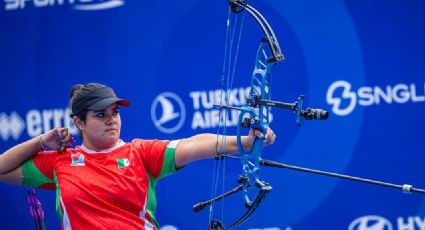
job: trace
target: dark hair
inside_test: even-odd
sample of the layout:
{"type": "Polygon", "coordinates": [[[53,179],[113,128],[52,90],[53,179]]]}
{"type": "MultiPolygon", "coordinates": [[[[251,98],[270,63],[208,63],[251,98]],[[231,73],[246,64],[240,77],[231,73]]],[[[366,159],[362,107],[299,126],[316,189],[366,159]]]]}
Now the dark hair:
{"type": "MultiPolygon", "coordinates": [[[[89,93],[96,89],[106,87],[105,85],[97,83],[89,83],[84,85],[82,84],[77,84],[73,86],[70,92],[70,101],[69,106],[72,111],[73,107],[89,93]]],[[[76,116],[84,123],[85,123],[88,110],[84,109],[86,110],[81,111],[76,114],[72,114],[71,117],[76,116]]],[[[82,135],[81,130],[79,130],[78,135],[81,140],[83,140],[83,136],[82,135]]]]}

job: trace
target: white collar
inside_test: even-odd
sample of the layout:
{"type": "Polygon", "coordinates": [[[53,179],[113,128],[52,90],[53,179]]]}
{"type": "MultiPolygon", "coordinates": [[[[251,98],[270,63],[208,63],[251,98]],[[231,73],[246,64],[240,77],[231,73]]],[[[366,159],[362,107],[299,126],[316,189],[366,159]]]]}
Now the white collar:
{"type": "Polygon", "coordinates": [[[95,151],[90,149],[89,150],[86,146],[85,147],[83,142],[81,149],[82,148],[83,151],[90,154],[99,153],[109,153],[122,146],[126,144],[125,143],[122,139],[119,139],[115,145],[113,147],[99,151],[95,151]]]}

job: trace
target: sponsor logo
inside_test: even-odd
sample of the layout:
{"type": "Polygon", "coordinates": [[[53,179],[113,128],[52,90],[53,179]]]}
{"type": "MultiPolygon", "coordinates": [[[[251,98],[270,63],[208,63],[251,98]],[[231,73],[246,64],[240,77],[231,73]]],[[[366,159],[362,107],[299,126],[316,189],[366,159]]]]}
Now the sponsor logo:
{"type": "Polygon", "coordinates": [[[379,216],[373,215],[367,215],[369,216],[364,216],[360,217],[355,220],[350,224],[348,229],[351,230],[392,230],[392,224],[385,218],[379,216]]]}
{"type": "MultiPolygon", "coordinates": [[[[242,88],[237,88],[226,90],[219,89],[206,91],[195,91],[189,92],[189,96],[192,100],[193,112],[191,123],[191,130],[202,129],[215,128],[223,126],[233,127],[238,125],[239,114],[239,110],[221,110],[215,107],[216,104],[224,104],[237,107],[242,106],[246,104],[246,98],[249,92],[250,87],[246,87],[242,88]]],[[[186,113],[185,105],[180,97],[174,93],[170,92],[164,92],[157,96],[154,100],[151,107],[151,117],[154,124],[160,131],[168,134],[177,132],[184,124],[186,113]]]]}
{"type": "Polygon", "coordinates": [[[402,217],[398,217],[396,221],[392,222],[386,218],[380,216],[374,215],[367,215],[358,218],[351,222],[347,230],[406,230],[425,230],[425,217],[416,216],[402,217]]]}
{"type": "Polygon", "coordinates": [[[8,141],[9,139],[18,140],[26,128],[27,135],[31,138],[37,136],[50,130],[56,127],[64,127],[68,128],[69,133],[73,135],[77,134],[78,130],[72,121],[69,117],[70,112],[69,109],[44,109],[46,110],[31,109],[23,116],[19,115],[17,112],[13,111],[8,114],[4,112],[0,112],[0,139],[4,141],[8,141]]]}
{"type": "Polygon", "coordinates": [[[124,0],[4,0],[5,4],[5,10],[9,11],[16,10],[22,10],[28,7],[42,8],[46,7],[63,6],[65,5],[70,7],[75,10],[90,11],[106,10],[118,7],[124,5],[124,0]]]}
{"type": "MultiPolygon", "coordinates": [[[[190,125],[192,130],[203,129],[207,129],[221,127],[238,127],[240,110],[226,110],[215,107],[215,105],[223,104],[235,107],[240,107],[246,105],[246,99],[248,96],[250,88],[248,87],[242,87],[226,90],[218,89],[206,91],[195,91],[189,92],[193,108],[193,113],[190,125]]],[[[151,106],[151,117],[154,124],[160,131],[168,134],[177,132],[183,125],[185,120],[186,112],[185,106],[181,98],[174,93],[170,92],[164,92],[157,96],[154,100],[151,106]]],[[[271,112],[270,114],[270,122],[273,118],[271,112]]]]}
{"type": "Polygon", "coordinates": [[[346,81],[341,80],[335,82],[330,85],[327,91],[326,98],[327,103],[332,106],[332,112],[337,115],[342,116],[346,116],[353,112],[357,105],[364,106],[371,106],[378,105],[382,103],[391,104],[395,103],[398,104],[402,104],[410,102],[416,103],[421,102],[425,102],[425,83],[422,87],[415,84],[404,84],[402,83],[394,85],[388,85],[384,87],[376,86],[364,86],[354,89],[350,83],[346,81]]]}
{"type": "Polygon", "coordinates": [[[183,125],[185,120],[186,112],[184,104],[180,97],[175,94],[171,92],[164,92],[157,96],[154,100],[151,106],[151,117],[154,124],[159,130],[165,133],[171,134],[177,132],[183,125]]]}
{"type": "Polygon", "coordinates": [[[225,104],[230,106],[239,107],[246,105],[246,99],[249,94],[250,87],[242,87],[240,88],[235,88],[227,90],[218,89],[214,90],[204,91],[196,91],[190,92],[189,96],[192,98],[192,103],[194,111],[191,127],[194,130],[198,129],[215,128],[221,126],[229,127],[233,127],[238,125],[239,117],[239,110],[221,110],[213,106],[219,104],[225,104]]]}
{"type": "Polygon", "coordinates": [[[85,156],[82,154],[78,152],[74,154],[71,154],[71,166],[85,166],[85,164],[84,159],[85,161],[85,156]]]}
{"type": "Polygon", "coordinates": [[[14,111],[9,115],[5,113],[0,113],[0,136],[3,141],[7,141],[11,136],[14,140],[17,140],[20,136],[25,127],[25,123],[21,117],[14,111]]]}

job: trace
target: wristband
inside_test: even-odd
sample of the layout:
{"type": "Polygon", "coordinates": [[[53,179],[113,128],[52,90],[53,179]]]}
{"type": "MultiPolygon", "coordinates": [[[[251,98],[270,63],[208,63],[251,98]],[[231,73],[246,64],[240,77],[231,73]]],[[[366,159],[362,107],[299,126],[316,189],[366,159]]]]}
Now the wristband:
{"type": "Polygon", "coordinates": [[[45,146],[43,143],[42,139],[42,135],[39,136],[39,140],[40,146],[41,146],[43,150],[47,148],[45,146]]]}

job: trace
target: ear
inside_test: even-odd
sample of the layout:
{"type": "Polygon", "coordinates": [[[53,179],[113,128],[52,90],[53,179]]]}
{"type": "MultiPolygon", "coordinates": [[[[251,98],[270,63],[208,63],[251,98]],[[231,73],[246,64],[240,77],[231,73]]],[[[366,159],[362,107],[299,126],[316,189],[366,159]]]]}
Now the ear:
{"type": "Polygon", "coordinates": [[[73,119],[74,124],[76,125],[78,129],[83,130],[85,126],[84,122],[81,120],[76,116],[74,116],[73,119]]]}

